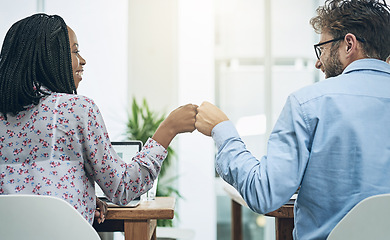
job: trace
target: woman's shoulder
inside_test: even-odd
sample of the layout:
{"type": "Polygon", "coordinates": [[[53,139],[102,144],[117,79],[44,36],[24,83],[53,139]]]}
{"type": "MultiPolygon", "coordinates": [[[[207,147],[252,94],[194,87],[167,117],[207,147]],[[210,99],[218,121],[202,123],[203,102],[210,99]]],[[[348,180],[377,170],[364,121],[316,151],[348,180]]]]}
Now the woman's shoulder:
{"type": "Polygon", "coordinates": [[[55,105],[68,105],[70,104],[75,106],[75,104],[78,105],[87,107],[90,106],[94,106],[96,105],[93,99],[90,98],[82,95],[75,94],[59,93],[55,93],[55,92],[50,94],[46,100],[53,103],[58,103],[55,105]]]}
{"type": "Polygon", "coordinates": [[[55,112],[83,115],[87,113],[91,113],[100,114],[100,111],[98,107],[95,103],[93,99],[82,95],[73,94],[61,93],[52,92],[49,96],[45,97],[40,103],[40,107],[49,111],[55,112]]]}

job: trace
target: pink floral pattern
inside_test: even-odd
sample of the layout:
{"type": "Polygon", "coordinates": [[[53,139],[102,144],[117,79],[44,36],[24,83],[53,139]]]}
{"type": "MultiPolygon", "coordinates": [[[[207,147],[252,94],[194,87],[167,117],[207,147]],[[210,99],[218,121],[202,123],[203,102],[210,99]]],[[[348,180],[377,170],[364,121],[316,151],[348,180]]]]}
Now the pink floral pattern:
{"type": "Polygon", "coordinates": [[[150,189],[154,180],[159,173],[161,165],[167,154],[166,150],[151,138],[147,141],[142,151],[135,156],[131,164],[125,164],[113,149],[102,117],[98,108],[91,99],[78,95],[52,93],[40,101],[38,105],[32,106],[15,116],[8,116],[7,120],[0,116],[0,194],[27,194],[50,195],[58,197],[67,201],[91,223],[93,222],[95,206],[95,193],[94,182],[96,181],[110,200],[118,204],[124,204],[150,189]]]}

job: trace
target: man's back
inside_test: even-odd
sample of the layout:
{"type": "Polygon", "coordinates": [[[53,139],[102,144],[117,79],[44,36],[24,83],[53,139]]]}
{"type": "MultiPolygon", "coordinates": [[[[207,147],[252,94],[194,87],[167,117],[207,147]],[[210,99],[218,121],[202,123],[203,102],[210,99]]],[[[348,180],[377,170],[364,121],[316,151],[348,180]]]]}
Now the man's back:
{"type": "Polygon", "coordinates": [[[259,213],[267,213],[277,209],[287,202],[296,190],[300,187],[295,207],[295,220],[294,239],[325,239],[342,217],[357,203],[368,196],[384,193],[390,193],[390,178],[388,174],[390,167],[390,131],[388,126],[390,122],[390,66],[385,62],[390,56],[390,9],[384,0],[326,0],[323,6],[316,8],[317,15],[309,21],[316,32],[320,34],[320,40],[314,47],[317,60],[314,66],[324,72],[326,80],[302,89],[290,95],[282,111],[268,140],[266,155],[259,161],[248,151],[233,124],[222,111],[212,104],[205,102],[198,108],[196,127],[198,131],[213,138],[218,149],[216,160],[216,170],[223,179],[237,189],[252,210],[259,213]]]}
{"type": "Polygon", "coordinates": [[[390,193],[390,178],[387,174],[390,170],[390,90],[390,66],[384,62],[370,59],[356,61],[349,65],[342,74],[335,78],[331,78],[303,89],[293,94],[300,105],[309,135],[309,143],[310,152],[295,208],[296,213],[294,234],[296,239],[324,239],[333,228],[350,209],[360,201],[369,196],[384,193],[390,193]]]}

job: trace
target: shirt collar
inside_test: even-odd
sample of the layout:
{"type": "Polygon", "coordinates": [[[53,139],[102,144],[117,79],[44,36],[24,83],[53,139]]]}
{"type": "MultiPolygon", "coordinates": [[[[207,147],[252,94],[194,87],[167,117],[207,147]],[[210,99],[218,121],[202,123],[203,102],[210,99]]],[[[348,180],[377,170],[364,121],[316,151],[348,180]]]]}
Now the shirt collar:
{"type": "Polygon", "coordinates": [[[377,59],[368,58],[364,59],[360,59],[355,61],[350,64],[344,69],[343,74],[347,74],[354,71],[363,70],[370,70],[383,72],[389,74],[390,74],[390,64],[387,63],[377,59]]]}

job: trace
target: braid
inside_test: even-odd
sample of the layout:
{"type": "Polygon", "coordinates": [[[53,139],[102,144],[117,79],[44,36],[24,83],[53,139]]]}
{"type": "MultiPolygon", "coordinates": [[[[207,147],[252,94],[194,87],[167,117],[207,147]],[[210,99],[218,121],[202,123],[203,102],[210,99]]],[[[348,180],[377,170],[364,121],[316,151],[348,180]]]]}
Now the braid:
{"type": "Polygon", "coordinates": [[[0,55],[0,112],[6,119],[8,114],[15,114],[26,109],[31,104],[37,105],[40,99],[49,93],[44,91],[41,87],[43,86],[52,91],[73,94],[77,94],[73,78],[68,32],[66,24],[62,18],[56,15],[51,16],[44,14],[36,14],[16,22],[9,30],[4,40],[0,55]]]}

